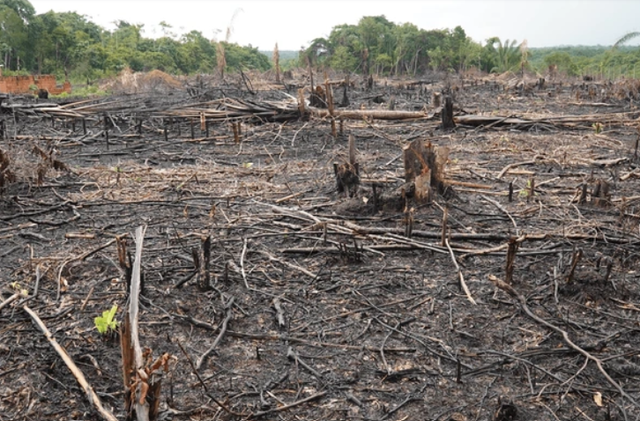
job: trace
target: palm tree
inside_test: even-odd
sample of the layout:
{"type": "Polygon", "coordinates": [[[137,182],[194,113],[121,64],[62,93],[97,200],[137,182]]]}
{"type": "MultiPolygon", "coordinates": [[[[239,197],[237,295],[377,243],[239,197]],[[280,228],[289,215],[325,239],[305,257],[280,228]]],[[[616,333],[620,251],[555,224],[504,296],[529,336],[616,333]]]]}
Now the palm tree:
{"type": "Polygon", "coordinates": [[[615,48],[635,38],[640,36],[640,32],[631,32],[626,34],[617,41],[616,42],[613,46],[613,48],[615,48]]]}
{"type": "Polygon", "coordinates": [[[505,40],[504,44],[498,37],[494,37],[487,40],[487,44],[492,51],[497,65],[490,71],[500,73],[515,69],[520,62],[521,54],[520,46],[518,46],[516,40],[505,40]]]}

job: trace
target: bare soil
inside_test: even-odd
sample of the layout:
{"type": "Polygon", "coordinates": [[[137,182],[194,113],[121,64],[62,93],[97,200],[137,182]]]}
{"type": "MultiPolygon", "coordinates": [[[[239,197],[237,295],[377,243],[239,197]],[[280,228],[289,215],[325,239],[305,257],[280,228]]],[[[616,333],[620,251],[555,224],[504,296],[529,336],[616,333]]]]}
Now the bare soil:
{"type": "MultiPolygon", "coordinates": [[[[372,92],[358,86],[349,93],[353,109],[432,110],[431,93],[450,87],[457,113],[530,119],[571,115],[584,118],[561,124],[458,126],[452,132],[441,131],[437,117],[406,121],[344,120],[341,134],[333,138],[328,120],[315,117],[283,122],[243,122],[241,143],[236,143],[229,122],[212,122],[206,139],[198,121],[193,140],[189,120],[176,118],[164,134],[163,121],[148,110],[138,135],[139,110],[202,102],[180,89],[115,98],[132,106],[110,114],[114,124],[106,143],[101,113],[87,118],[87,135],[69,119],[50,119],[38,114],[3,112],[6,129],[0,148],[11,156],[16,181],[5,183],[0,200],[0,301],[24,289],[29,295],[0,308],[0,420],[100,419],[72,374],[22,307],[33,309],[83,372],[105,406],[125,420],[121,356],[117,335],[100,335],[93,319],[117,303],[119,322],[127,305],[127,282],[119,265],[115,237],[124,235],[132,253],[134,229],[146,225],[142,256],[141,343],[157,356],[168,352],[172,357],[162,385],[161,420],[195,420],[260,418],[290,420],[628,420],[640,418],[639,355],[640,318],[639,253],[640,237],[637,92],[630,83],[547,82],[545,87],[518,90],[511,80],[480,78],[445,82],[435,77],[413,86],[409,81],[378,81],[372,92]],[[449,149],[448,191],[425,204],[400,197],[404,181],[402,147],[418,138],[449,149]],[[337,192],[332,163],[346,162],[348,134],[356,137],[361,184],[353,198],[337,192]],[[193,253],[211,236],[210,291],[202,291],[194,274],[193,253]],[[55,158],[70,169],[48,169],[38,184],[36,145],[56,147],[55,158]],[[504,281],[508,240],[518,243],[510,289],[496,287],[496,279],[504,281]],[[443,214],[447,214],[443,245],[443,214]]],[[[283,96],[258,86],[251,96],[241,82],[198,91],[209,99],[232,95],[256,102],[283,96]]],[[[22,98],[8,98],[3,105],[29,102],[22,98]]],[[[114,98],[93,101],[105,104],[114,98]]]]}

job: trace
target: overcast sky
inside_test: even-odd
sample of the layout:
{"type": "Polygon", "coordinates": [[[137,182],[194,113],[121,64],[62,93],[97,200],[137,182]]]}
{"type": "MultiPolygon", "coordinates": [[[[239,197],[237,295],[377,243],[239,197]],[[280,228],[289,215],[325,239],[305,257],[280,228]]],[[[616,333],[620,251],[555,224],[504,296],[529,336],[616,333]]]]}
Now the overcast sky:
{"type": "Polygon", "coordinates": [[[225,39],[227,28],[233,28],[229,41],[244,45],[250,44],[262,50],[272,50],[277,41],[280,50],[299,50],[301,46],[306,46],[315,38],[328,36],[334,26],[342,24],[356,24],[362,16],[386,15],[387,19],[397,24],[410,22],[422,29],[452,29],[459,24],[473,40],[483,42],[494,35],[503,39],[527,40],[530,47],[569,45],[610,45],[627,32],[640,30],[640,0],[495,0],[491,1],[473,0],[439,0],[421,1],[389,0],[385,1],[373,0],[278,1],[168,0],[31,0],[37,13],[74,11],[87,16],[94,22],[110,30],[114,28],[114,21],[121,20],[137,24],[144,24],[144,36],[157,37],[162,35],[159,23],[164,21],[173,27],[172,31],[178,34],[198,29],[207,38],[225,39]]]}

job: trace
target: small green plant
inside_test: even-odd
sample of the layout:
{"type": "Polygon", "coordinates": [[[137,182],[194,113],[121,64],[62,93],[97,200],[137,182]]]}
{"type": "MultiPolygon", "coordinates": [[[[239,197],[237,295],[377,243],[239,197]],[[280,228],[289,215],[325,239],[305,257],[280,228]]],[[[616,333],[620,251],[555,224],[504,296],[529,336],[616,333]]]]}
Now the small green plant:
{"type": "Polygon", "coordinates": [[[530,195],[531,191],[531,180],[528,180],[527,182],[527,186],[519,191],[518,195],[520,196],[518,197],[525,197],[530,195]]]}
{"type": "Polygon", "coordinates": [[[595,132],[595,134],[599,134],[602,132],[603,126],[601,123],[597,122],[595,123],[593,123],[592,126],[595,132]]]}
{"type": "Polygon", "coordinates": [[[19,292],[22,296],[27,297],[28,295],[28,290],[21,287],[21,285],[17,282],[13,282],[9,285],[16,291],[19,292]]]}
{"type": "Polygon", "coordinates": [[[97,329],[100,334],[106,334],[111,331],[115,331],[118,325],[117,321],[115,320],[115,316],[118,307],[115,303],[110,310],[107,310],[102,313],[102,316],[97,317],[94,319],[94,323],[97,329]]]}

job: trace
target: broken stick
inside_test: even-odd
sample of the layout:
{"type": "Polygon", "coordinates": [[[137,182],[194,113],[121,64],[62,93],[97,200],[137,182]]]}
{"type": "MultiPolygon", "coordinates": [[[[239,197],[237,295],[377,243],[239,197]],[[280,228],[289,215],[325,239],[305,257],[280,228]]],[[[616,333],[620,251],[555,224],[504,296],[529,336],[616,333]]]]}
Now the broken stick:
{"type": "Polygon", "coordinates": [[[476,303],[471,294],[465,281],[461,270],[458,264],[452,249],[449,243],[448,239],[445,238],[445,245],[449,251],[450,255],[458,273],[460,286],[465,293],[468,299],[471,303],[475,305],[476,303]]]}
{"type": "Polygon", "coordinates": [[[39,329],[45,336],[54,349],[63,360],[78,382],[85,393],[89,401],[104,420],[113,421],[117,421],[117,419],[112,412],[102,406],[102,403],[92,387],[87,381],[84,375],[74,362],[66,351],[56,340],[38,315],[25,304],[22,309],[28,314],[39,329]]]}

